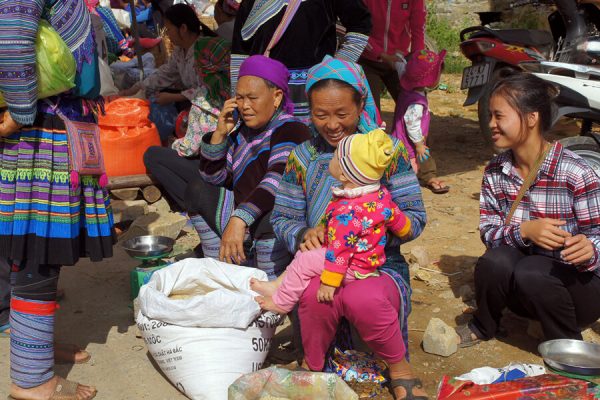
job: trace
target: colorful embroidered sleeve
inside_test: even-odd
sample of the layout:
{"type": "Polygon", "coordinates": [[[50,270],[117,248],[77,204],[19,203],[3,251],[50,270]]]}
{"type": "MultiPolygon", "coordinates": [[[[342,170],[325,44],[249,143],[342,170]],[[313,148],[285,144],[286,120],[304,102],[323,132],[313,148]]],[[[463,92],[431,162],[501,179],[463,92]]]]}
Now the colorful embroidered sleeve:
{"type": "Polygon", "coordinates": [[[24,125],[30,125],[34,122],[37,111],[37,99],[38,85],[36,68],[35,64],[36,58],[34,45],[39,21],[44,5],[44,0],[12,1],[0,1],[0,89],[8,106],[8,111],[15,122],[24,125]]]}
{"type": "Polygon", "coordinates": [[[306,169],[310,159],[308,148],[310,144],[306,142],[296,147],[290,154],[275,197],[275,203],[271,218],[271,222],[276,236],[286,244],[289,252],[294,253],[296,252],[308,227],[305,182],[306,169]]]}
{"type": "Polygon", "coordinates": [[[500,185],[494,185],[492,174],[489,171],[489,165],[484,174],[480,197],[480,233],[483,243],[489,248],[494,248],[503,245],[508,245],[519,248],[527,247],[521,235],[520,224],[508,225],[504,224],[505,213],[498,201],[499,194],[494,192],[494,188],[500,185]]]}
{"type": "Polygon", "coordinates": [[[232,191],[233,177],[233,173],[230,167],[232,155],[233,142],[230,135],[221,144],[210,144],[212,133],[208,133],[202,139],[200,149],[200,162],[199,171],[202,179],[211,184],[224,187],[232,191]]]}
{"type": "Polygon", "coordinates": [[[335,55],[335,57],[348,60],[349,61],[356,62],[364,50],[368,42],[370,32],[372,27],[370,14],[368,9],[361,0],[344,0],[342,1],[334,1],[334,5],[336,13],[340,21],[347,31],[338,50],[335,55]]]}
{"type": "Polygon", "coordinates": [[[243,203],[239,204],[233,214],[246,222],[247,226],[253,225],[254,221],[269,211],[273,209],[275,194],[278,189],[282,174],[284,172],[288,158],[292,150],[300,143],[310,138],[310,133],[307,127],[303,124],[297,122],[295,123],[287,123],[277,128],[271,137],[269,158],[267,165],[267,170],[257,187],[248,196],[243,203]]]}
{"type": "Polygon", "coordinates": [[[422,232],[426,223],[426,213],[422,198],[421,190],[416,176],[410,167],[407,152],[402,142],[395,138],[391,138],[394,142],[394,154],[390,165],[384,174],[382,181],[382,185],[388,189],[394,202],[402,213],[409,219],[411,228],[409,233],[404,237],[399,239],[395,236],[390,237],[389,245],[393,246],[410,241],[418,237],[422,232]]]}
{"type": "Polygon", "coordinates": [[[354,255],[355,249],[360,233],[360,225],[363,215],[344,205],[338,200],[333,202],[329,205],[326,217],[328,221],[327,228],[327,247],[323,272],[321,276],[321,282],[327,285],[335,287],[339,287],[343,280],[347,270],[354,255]]]}

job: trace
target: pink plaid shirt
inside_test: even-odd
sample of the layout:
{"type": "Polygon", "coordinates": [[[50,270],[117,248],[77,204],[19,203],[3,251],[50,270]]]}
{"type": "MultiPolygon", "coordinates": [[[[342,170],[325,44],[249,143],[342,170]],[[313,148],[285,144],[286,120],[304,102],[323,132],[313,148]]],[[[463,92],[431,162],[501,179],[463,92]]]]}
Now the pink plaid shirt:
{"type": "Polygon", "coordinates": [[[532,248],[534,254],[546,255],[560,260],[560,250],[548,251],[541,248],[532,243],[526,243],[521,236],[520,224],[524,221],[543,218],[563,219],[567,223],[560,228],[574,235],[583,234],[593,243],[595,253],[590,262],[580,267],[580,271],[595,271],[600,276],[600,194],[600,180],[584,160],[557,142],[553,146],[543,163],[533,183],[519,204],[509,226],[504,221],[523,183],[523,179],[518,175],[514,166],[512,152],[508,151],[497,156],[486,167],[483,178],[480,200],[480,232],[482,240],[489,249],[503,245],[508,245],[519,248],[532,248]]]}

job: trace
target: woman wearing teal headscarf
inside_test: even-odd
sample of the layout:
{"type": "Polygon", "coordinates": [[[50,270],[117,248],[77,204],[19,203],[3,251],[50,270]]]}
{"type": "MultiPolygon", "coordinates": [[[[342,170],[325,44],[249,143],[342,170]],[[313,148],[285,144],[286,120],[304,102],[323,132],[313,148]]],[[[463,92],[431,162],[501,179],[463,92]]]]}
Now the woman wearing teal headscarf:
{"type": "MultiPolygon", "coordinates": [[[[310,106],[311,128],[315,136],[295,148],[290,155],[276,195],[271,221],[275,233],[287,246],[292,253],[320,248],[324,241],[324,213],[332,195],[332,187],[340,185],[329,173],[328,166],[338,142],[348,135],[366,133],[379,125],[378,113],[362,68],[353,62],[327,57],[309,70],[306,87],[310,106]]],[[[408,337],[407,332],[407,317],[410,310],[408,266],[399,250],[400,238],[388,236],[385,250],[387,261],[380,269],[380,276],[354,282],[337,290],[333,303],[318,303],[316,294],[320,284],[319,277],[314,278],[300,299],[298,311],[305,357],[305,366],[315,371],[323,370],[327,351],[335,336],[340,321],[343,316],[353,324],[362,338],[376,354],[388,363],[396,398],[406,398],[406,394],[423,395],[419,380],[414,378],[407,360],[408,337]],[[389,340],[396,337],[404,340],[389,340]]],[[[420,235],[425,224],[426,216],[418,181],[410,166],[406,151],[402,143],[392,138],[394,142],[393,161],[385,173],[381,182],[388,190],[401,211],[410,219],[413,235],[404,240],[409,241],[420,235]]],[[[420,400],[427,397],[412,397],[420,400]]]]}

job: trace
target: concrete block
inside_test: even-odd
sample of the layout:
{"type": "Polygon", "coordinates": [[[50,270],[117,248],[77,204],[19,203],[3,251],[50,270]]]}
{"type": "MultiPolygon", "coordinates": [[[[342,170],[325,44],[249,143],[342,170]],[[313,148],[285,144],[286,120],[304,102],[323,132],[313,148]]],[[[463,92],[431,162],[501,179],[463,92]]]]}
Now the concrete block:
{"type": "Polygon", "coordinates": [[[143,200],[112,200],[111,203],[112,208],[114,221],[116,223],[127,221],[132,221],[141,216],[148,214],[148,204],[143,200]]]}
{"type": "Polygon", "coordinates": [[[186,225],[187,218],[175,213],[162,214],[154,213],[149,213],[149,214],[139,217],[134,221],[126,233],[125,232],[119,240],[124,241],[136,236],[149,235],[165,236],[173,239],[177,238],[182,229],[186,225]]]}

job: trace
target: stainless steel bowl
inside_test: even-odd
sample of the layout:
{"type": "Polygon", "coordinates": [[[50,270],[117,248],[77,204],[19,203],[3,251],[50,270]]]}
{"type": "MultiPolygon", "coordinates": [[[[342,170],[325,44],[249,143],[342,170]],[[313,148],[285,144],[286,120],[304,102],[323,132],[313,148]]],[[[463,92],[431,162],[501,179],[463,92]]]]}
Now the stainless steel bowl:
{"type": "Polygon", "coordinates": [[[148,257],[160,257],[168,255],[172,251],[175,240],[168,237],[160,236],[148,235],[146,236],[138,236],[127,240],[121,245],[130,256],[143,258],[148,257]]]}
{"type": "Polygon", "coordinates": [[[600,375],[600,344],[591,343],[579,340],[567,339],[556,339],[543,342],[538,346],[538,350],[546,363],[551,367],[558,370],[583,375],[600,375]]]}

